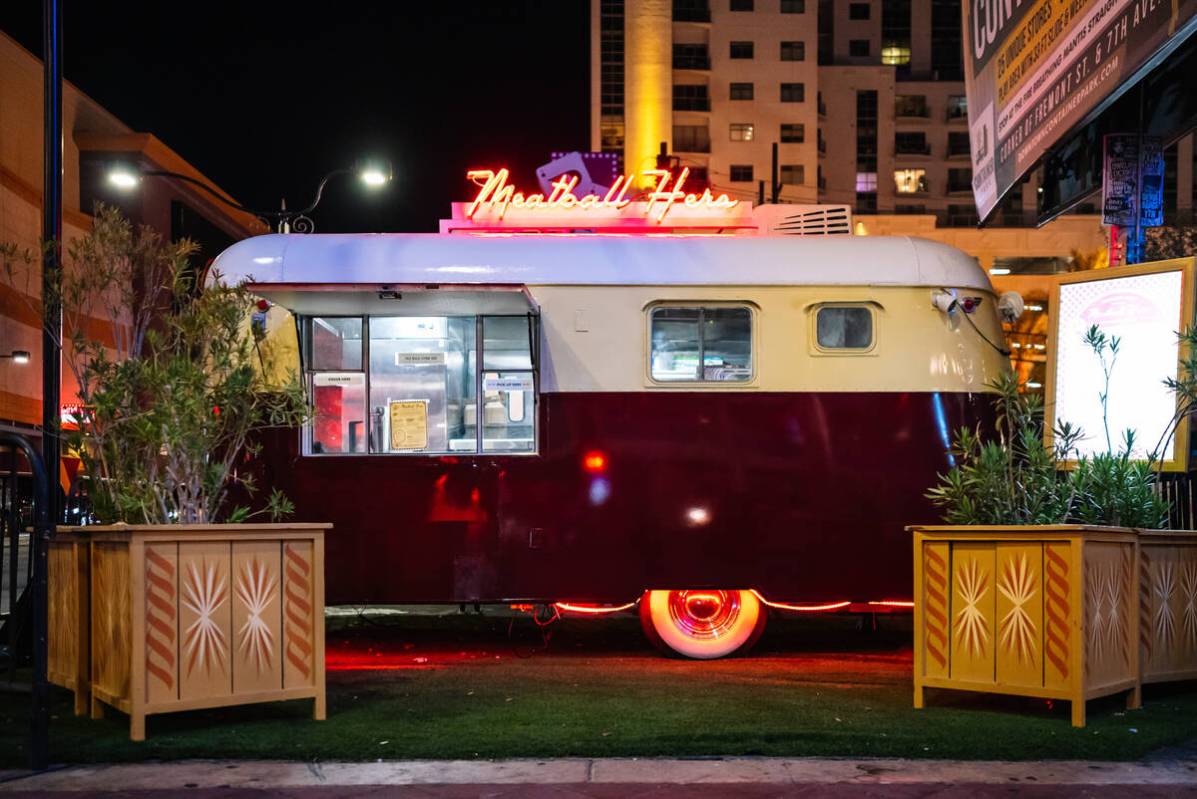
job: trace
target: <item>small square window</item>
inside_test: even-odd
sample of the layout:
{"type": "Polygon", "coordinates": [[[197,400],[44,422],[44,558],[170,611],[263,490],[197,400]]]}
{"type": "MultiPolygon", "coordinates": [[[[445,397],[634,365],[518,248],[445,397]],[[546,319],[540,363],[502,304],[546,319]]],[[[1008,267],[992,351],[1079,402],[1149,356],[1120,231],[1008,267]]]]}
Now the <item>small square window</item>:
{"type": "Polygon", "coordinates": [[[754,100],[754,84],[750,82],[732,82],[730,86],[729,96],[731,100],[754,100]]]}
{"type": "Polygon", "coordinates": [[[877,173],[873,172],[856,172],[856,193],[877,192],[877,173]]]}
{"type": "Polygon", "coordinates": [[[849,55],[852,57],[868,57],[870,53],[870,41],[866,39],[849,40],[849,55]]]}
{"type": "Polygon", "coordinates": [[[754,137],[754,125],[751,123],[731,123],[729,129],[731,141],[752,141],[754,137]]]}
{"type": "Polygon", "coordinates": [[[780,59],[783,61],[805,61],[805,42],[801,41],[784,41],[780,43],[780,59]]]}
{"type": "Polygon", "coordinates": [[[866,350],[873,345],[873,314],[869,308],[858,306],[827,306],[818,309],[816,316],[816,341],[819,348],[826,349],[839,349],[866,350]]]}
{"type": "Polygon", "coordinates": [[[780,13],[785,13],[800,14],[805,13],[805,0],[780,0],[780,13]]]}
{"type": "Polygon", "coordinates": [[[733,165],[730,166],[730,180],[733,182],[751,182],[753,179],[753,165],[733,165]]]}
{"type": "Polygon", "coordinates": [[[870,5],[867,3],[852,2],[849,6],[849,20],[870,20],[870,5]]]}
{"type": "Polygon", "coordinates": [[[781,143],[802,143],[805,139],[805,127],[803,123],[781,124],[780,137],[781,143]]]}
{"type": "Polygon", "coordinates": [[[801,186],[805,184],[805,176],[804,165],[784,164],[780,166],[780,180],[782,184],[792,186],[801,186]]]}
{"type": "Polygon", "coordinates": [[[754,43],[750,41],[734,41],[730,43],[730,59],[754,59],[754,43]]]}
{"type": "Polygon", "coordinates": [[[754,0],[730,0],[729,5],[729,10],[733,12],[750,12],[754,10],[754,0]]]}
{"type": "Polygon", "coordinates": [[[804,102],[805,98],[805,88],[804,83],[782,83],[780,87],[780,98],[781,102],[804,102]]]}

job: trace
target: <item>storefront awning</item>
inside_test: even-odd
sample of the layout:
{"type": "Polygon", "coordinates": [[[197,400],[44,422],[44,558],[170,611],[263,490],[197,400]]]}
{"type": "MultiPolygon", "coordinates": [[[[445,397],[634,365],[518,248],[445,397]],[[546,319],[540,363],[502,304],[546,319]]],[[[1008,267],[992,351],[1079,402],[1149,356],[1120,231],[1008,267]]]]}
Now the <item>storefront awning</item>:
{"type": "Polygon", "coordinates": [[[377,285],[348,286],[344,285],[312,285],[258,284],[250,283],[247,287],[255,294],[289,310],[293,313],[306,316],[367,315],[438,316],[481,315],[523,315],[540,311],[525,286],[475,286],[444,289],[429,286],[377,285]]]}

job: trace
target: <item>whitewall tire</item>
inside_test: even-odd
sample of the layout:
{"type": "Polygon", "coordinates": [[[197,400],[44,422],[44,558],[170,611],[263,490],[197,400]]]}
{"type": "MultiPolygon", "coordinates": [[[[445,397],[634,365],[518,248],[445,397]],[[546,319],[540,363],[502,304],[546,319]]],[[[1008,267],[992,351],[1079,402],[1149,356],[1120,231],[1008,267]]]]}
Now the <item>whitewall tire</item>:
{"type": "Polygon", "coordinates": [[[695,659],[711,659],[724,657],[751,647],[763,632],[767,613],[755,594],[748,590],[648,590],[640,601],[640,619],[646,635],[663,651],[695,659]]]}

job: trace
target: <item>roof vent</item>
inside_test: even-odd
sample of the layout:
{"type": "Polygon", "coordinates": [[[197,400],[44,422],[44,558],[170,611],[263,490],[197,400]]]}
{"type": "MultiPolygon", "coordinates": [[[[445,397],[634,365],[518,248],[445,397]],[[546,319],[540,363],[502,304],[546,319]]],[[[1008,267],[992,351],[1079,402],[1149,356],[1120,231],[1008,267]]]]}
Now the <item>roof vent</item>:
{"type": "Polygon", "coordinates": [[[852,235],[852,214],[850,205],[807,205],[767,204],[753,209],[754,217],[761,232],[774,235],[826,236],[833,235],[852,235]]]}

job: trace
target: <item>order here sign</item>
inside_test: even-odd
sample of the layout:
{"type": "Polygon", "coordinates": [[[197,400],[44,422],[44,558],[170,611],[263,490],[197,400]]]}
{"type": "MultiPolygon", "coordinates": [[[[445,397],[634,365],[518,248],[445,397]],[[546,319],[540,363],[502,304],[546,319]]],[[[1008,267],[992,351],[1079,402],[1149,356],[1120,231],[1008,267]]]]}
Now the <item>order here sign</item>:
{"type": "Polygon", "coordinates": [[[1197,22],[1197,0],[968,0],[963,4],[964,60],[975,200],[981,218],[988,217],[1006,191],[1023,177],[1057,140],[1116,89],[1178,33],[1188,34],[1190,22],[1197,22]]]}

